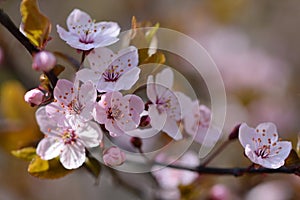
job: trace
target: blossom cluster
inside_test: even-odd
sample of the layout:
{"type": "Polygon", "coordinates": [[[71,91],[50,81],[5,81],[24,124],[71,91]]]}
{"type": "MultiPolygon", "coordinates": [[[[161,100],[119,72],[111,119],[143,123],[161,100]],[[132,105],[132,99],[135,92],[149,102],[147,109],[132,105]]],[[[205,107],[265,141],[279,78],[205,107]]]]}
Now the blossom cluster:
{"type": "MultiPolygon", "coordinates": [[[[141,70],[139,60],[139,50],[134,46],[128,46],[116,52],[106,47],[117,42],[120,31],[119,25],[114,22],[96,22],[86,13],[78,9],[74,9],[67,19],[68,31],[57,24],[57,31],[61,39],[83,54],[89,66],[86,66],[82,59],[81,66],[76,73],[74,80],[59,79],[53,89],[53,97],[50,103],[45,91],[40,88],[34,89],[26,93],[25,100],[33,106],[40,106],[36,113],[36,118],[39,126],[45,137],[39,142],[36,152],[43,160],[49,160],[58,157],[63,166],[67,169],[74,169],[82,166],[85,161],[88,149],[101,146],[103,162],[107,165],[112,167],[123,164],[126,158],[126,153],[116,146],[106,147],[104,136],[119,137],[126,134],[141,138],[148,137],[150,132],[157,133],[164,133],[176,141],[189,137],[193,138],[195,142],[206,145],[210,143],[214,144],[220,134],[212,124],[212,113],[208,107],[199,103],[199,99],[193,100],[182,92],[173,90],[174,75],[172,69],[168,67],[163,68],[159,73],[147,76],[146,97],[141,97],[134,93],[128,93],[139,80],[141,70]]],[[[272,123],[262,123],[255,129],[248,127],[245,123],[240,126],[239,133],[239,139],[245,150],[245,154],[252,162],[267,168],[278,168],[284,165],[284,161],[288,156],[291,150],[291,143],[279,141],[276,126],[272,123]]],[[[56,64],[55,56],[51,52],[41,51],[34,56],[33,69],[48,73],[56,64]]],[[[175,188],[180,184],[185,184],[185,176],[191,176],[193,181],[196,177],[194,173],[183,175],[176,170],[168,172],[177,176],[175,188]]],[[[164,173],[153,173],[161,180],[164,173]]],[[[195,166],[200,163],[196,162],[195,166]]]]}
{"type": "MultiPolygon", "coordinates": [[[[57,24],[57,31],[60,37],[72,47],[84,53],[89,64],[89,67],[82,67],[76,73],[74,81],[63,79],[58,80],[53,90],[53,102],[45,103],[44,93],[39,87],[30,91],[25,95],[25,100],[33,106],[40,105],[36,113],[37,122],[45,136],[38,145],[37,154],[45,161],[59,156],[60,161],[65,168],[72,169],[80,167],[85,161],[87,149],[99,146],[105,148],[103,138],[106,133],[111,137],[118,137],[133,131],[140,131],[138,137],[142,137],[149,130],[153,130],[157,133],[163,132],[176,141],[184,138],[180,127],[180,123],[184,124],[186,134],[193,137],[201,144],[211,121],[210,109],[204,105],[200,105],[198,100],[193,101],[183,93],[172,90],[174,78],[172,68],[165,68],[155,75],[148,75],[146,92],[147,100],[142,100],[142,98],[134,94],[123,95],[124,91],[130,90],[138,80],[140,74],[138,49],[132,45],[115,52],[111,50],[107,46],[117,42],[120,28],[116,22],[96,22],[86,13],[78,9],[74,9],[67,19],[68,31],[57,24]],[[141,131],[139,126],[145,116],[151,124],[141,131]]],[[[44,51],[34,55],[33,69],[40,71],[48,72],[55,66],[56,60],[52,53],[44,51]]],[[[103,149],[103,162],[110,167],[122,164],[125,160],[125,153],[116,146],[103,149]]]]}

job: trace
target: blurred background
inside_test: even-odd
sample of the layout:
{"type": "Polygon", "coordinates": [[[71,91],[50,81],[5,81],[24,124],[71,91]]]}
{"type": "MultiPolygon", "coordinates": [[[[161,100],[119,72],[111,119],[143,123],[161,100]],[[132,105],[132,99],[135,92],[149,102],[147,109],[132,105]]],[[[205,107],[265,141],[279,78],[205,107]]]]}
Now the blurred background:
{"type": "MultiPolygon", "coordinates": [[[[117,21],[123,30],[130,29],[132,16],[136,16],[138,21],[149,21],[153,23],[159,22],[161,27],[179,31],[195,39],[207,50],[221,72],[225,85],[228,102],[224,138],[235,125],[242,122],[246,122],[251,126],[255,126],[259,123],[269,121],[276,123],[281,138],[292,140],[294,149],[296,146],[300,123],[300,86],[299,82],[300,68],[300,40],[299,36],[300,2],[296,0],[277,1],[271,0],[154,0],[150,1],[144,0],[67,0],[63,1],[55,0],[50,1],[39,0],[40,10],[52,21],[51,39],[46,50],[65,52],[79,59],[79,55],[59,38],[56,32],[56,23],[66,28],[66,18],[74,8],[78,8],[88,13],[97,21],[117,21]]],[[[34,115],[35,109],[24,103],[23,96],[27,90],[36,87],[39,82],[39,74],[31,69],[31,57],[22,45],[4,28],[0,25],[0,199],[7,200],[30,199],[44,200],[51,199],[70,199],[74,200],[87,199],[154,199],[153,188],[153,182],[148,174],[119,174],[123,180],[130,180],[132,187],[124,187],[116,181],[107,170],[102,170],[99,185],[95,184],[95,179],[83,169],[77,171],[61,179],[53,180],[41,180],[30,176],[26,171],[28,163],[10,155],[9,151],[28,145],[28,138],[33,137],[37,138],[41,136],[35,123],[34,115]]],[[[300,178],[292,175],[264,175],[244,176],[240,178],[202,175],[197,179],[197,186],[191,187],[200,191],[193,195],[186,191],[181,194],[182,199],[251,199],[277,200],[300,199],[300,178]]],[[[228,167],[249,165],[249,161],[241,155],[243,150],[238,142],[234,142],[230,147],[224,150],[211,164],[217,166],[224,166],[228,167]]],[[[18,27],[21,20],[19,9],[20,1],[14,0],[1,0],[0,6],[12,19],[18,27]]],[[[184,66],[176,67],[192,80],[194,74],[186,70],[184,66]]],[[[62,75],[68,77],[72,69],[67,69],[62,75]]],[[[171,58],[167,58],[167,64],[172,62],[171,58]]]]}

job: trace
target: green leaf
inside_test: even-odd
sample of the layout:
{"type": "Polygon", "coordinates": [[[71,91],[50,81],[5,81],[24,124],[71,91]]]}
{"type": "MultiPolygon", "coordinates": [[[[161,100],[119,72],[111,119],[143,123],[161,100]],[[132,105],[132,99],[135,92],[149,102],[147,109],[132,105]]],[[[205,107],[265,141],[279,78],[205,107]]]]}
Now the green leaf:
{"type": "Polygon", "coordinates": [[[31,173],[37,173],[47,171],[49,168],[49,164],[47,160],[42,160],[39,156],[35,156],[30,163],[28,167],[28,172],[31,173]]]}
{"type": "Polygon", "coordinates": [[[27,161],[31,161],[32,159],[36,157],[36,149],[32,147],[25,147],[27,148],[23,148],[19,150],[15,150],[11,151],[12,155],[16,156],[15,157],[23,159],[27,161]]]}
{"type": "Polygon", "coordinates": [[[55,76],[57,76],[65,70],[65,67],[61,65],[58,64],[54,66],[56,67],[53,68],[53,72],[55,76]]]}
{"type": "Polygon", "coordinates": [[[45,179],[55,179],[63,177],[72,172],[74,171],[72,170],[68,170],[63,167],[60,162],[58,158],[57,158],[47,161],[48,165],[48,169],[39,171],[30,171],[28,170],[31,175],[38,178],[45,179]]]}
{"type": "Polygon", "coordinates": [[[152,29],[150,30],[147,32],[146,32],[145,36],[146,40],[148,43],[149,44],[150,44],[158,29],[160,25],[158,24],[160,23],[157,23],[153,26],[155,27],[150,28],[152,29]]]}
{"type": "Polygon", "coordinates": [[[23,30],[26,36],[30,41],[33,44],[38,47],[43,47],[45,43],[48,39],[48,36],[51,30],[51,24],[48,18],[39,11],[37,0],[23,0],[21,3],[20,10],[22,17],[23,30]]]}
{"type": "Polygon", "coordinates": [[[300,165],[300,160],[298,156],[296,151],[293,149],[292,149],[288,157],[285,161],[285,165],[286,167],[290,167],[300,165]]]}
{"type": "MultiPolygon", "coordinates": [[[[162,52],[158,51],[156,53],[151,55],[152,56],[145,58],[142,62],[141,60],[141,64],[155,63],[158,64],[164,64],[166,60],[165,56],[162,52]]],[[[141,53],[143,53],[142,51],[141,53]]]]}
{"type": "Polygon", "coordinates": [[[99,161],[93,157],[89,156],[88,158],[87,156],[85,163],[84,162],[84,167],[96,178],[98,178],[100,174],[101,170],[101,165],[99,161]]]}

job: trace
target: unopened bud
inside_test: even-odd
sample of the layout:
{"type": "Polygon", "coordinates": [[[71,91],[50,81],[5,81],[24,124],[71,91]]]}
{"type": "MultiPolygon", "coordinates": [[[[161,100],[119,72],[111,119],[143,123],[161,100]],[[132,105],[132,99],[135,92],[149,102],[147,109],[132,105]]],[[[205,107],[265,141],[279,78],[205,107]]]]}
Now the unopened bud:
{"type": "Polygon", "coordinates": [[[133,146],[138,149],[140,149],[142,146],[142,142],[141,138],[137,137],[132,137],[130,141],[133,146]]]}
{"type": "Polygon", "coordinates": [[[44,98],[44,93],[40,90],[36,88],[34,89],[33,89],[27,92],[26,93],[24,97],[24,100],[32,106],[37,106],[39,105],[43,102],[44,98]]]}
{"type": "Polygon", "coordinates": [[[149,125],[151,120],[149,116],[147,115],[143,116],[142,115],[139,126],[141,127],[145,127],[149,125]]]}
{"type": "Polygon", "coordinates": [[[54,68],[54,67],[56,63],[56,59],[54,55],[50,52],[46,51],[42,51],[34,55],[33,61],[32,68],[37,71],[42,71],[47,72],[54,68]]]}
{"type": "Polygon", "coordinates": [[[103,156],[103,160],[105,164],[105,165],[110,166],[118,166],[124,163],[124,162],[126,158],[125,153],[118,148],[119,147],[113,146],[104,151],[103,156]]]}
{"type": "Polygon", "coordinates": [[[233,140],[238,138],[239,134],[239,129],[241,124],[239,124],[235,126],[231,132],[228,138],[229,140],[233,140]]]}

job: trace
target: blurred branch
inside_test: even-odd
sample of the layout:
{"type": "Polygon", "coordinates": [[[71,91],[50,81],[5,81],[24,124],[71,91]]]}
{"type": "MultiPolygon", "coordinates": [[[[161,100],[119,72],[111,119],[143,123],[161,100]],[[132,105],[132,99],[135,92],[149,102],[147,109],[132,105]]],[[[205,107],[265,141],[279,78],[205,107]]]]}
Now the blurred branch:
{"type": "Polygon", "coordinates": [[[182,170],[186,170],[190,171],[197,172],[200,174],[205,174],[222,175],[226,175],[241,176],[245,174],[272,174],[279,173],[290,174],[294,174],[300,176],[300,165],[298,165],[294,167],[283,167],[276,169],[262,168],[264,167],[258,168],[251,167],[245,168],[223,168],[205,167],[201,166],[197,167],[188,167],[176,165],[167,165],[162,163],[156,162],[154,163],[157,165],[165,166],[167,167],[182,170]]]}
{"type": "MultiPolygon", "coordinates": [[[[25,35],[20,32],[20,31],[13,22],[7,14],[0,8],[0,22],[16,39],[26,48],[28,52],[32,55],[40,51],[38,48],[33,45],[25,35]]],[[[45,74],[49,79],[50,80],[53,87],[54,88],[56,84],[58,79],[54,73],[52,71],[48,72],[45,72],[45,74]]]]}
{"type": "Polygon", "coordinates": [[[24,46],[31,55],[34,53],[40,52],[39,51],[39,49],[34,46],[25,35],[23,35],[15,25],[10,18],[3,10],[4,9],[0,9],[0,23],[24,46]]]}

